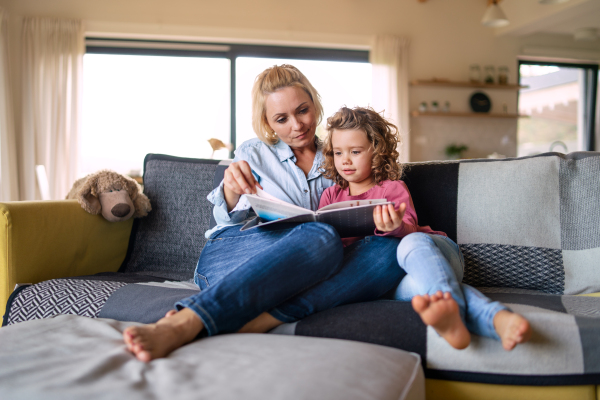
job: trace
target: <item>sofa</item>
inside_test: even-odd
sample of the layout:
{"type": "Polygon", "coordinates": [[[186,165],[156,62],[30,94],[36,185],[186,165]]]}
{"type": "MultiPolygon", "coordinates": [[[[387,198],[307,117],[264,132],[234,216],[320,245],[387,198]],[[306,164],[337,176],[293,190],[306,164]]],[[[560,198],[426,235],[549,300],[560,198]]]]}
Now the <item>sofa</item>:
{"type": "Polygon", "coordinates": [[[568,154],[550,153],[520,158],[416,163],[408,164],[404,178],[411,192],[420,223],[445,232],[461,246],[465,260],[464,281],[529,318],[533,329],[532,341],[506,353],[497,341],[474,336],[470,347],[461,351],[450,348],[432,329],[424,326],[409,304],[385,299],[341,306],[277,328],[268,335],[230,334],[200,339],[161,360],[143,366],[125,351],[119,335],[127,324],[155,322],[179,299],[199,291],[191,280],[200,250],[206,241],[203,234],[214,222],[206,196],[221,180],[228,161],[188,159],[150,153],[144,161],[144,189],[154,210],[145,218],[115,224],[84,212],[76,201],[20,202],[0,204],[3,217],[0,235],[0,304],[6,304],[0,338],[0,380],[3,391],[17,398],[33,398],[42,392],[48,398],[109,397],[117,393],[139,398],[166,397],[175,390],[183,398],[238,398],[349,398],[506,399],[558,398],[597,399],[600,379],[600,272],[600,152],[579,152],[568,154]],[[66,367],[52,370],[61,358],[66,367]],[[193,386],[199,380],[210,384],[193,386]]]}

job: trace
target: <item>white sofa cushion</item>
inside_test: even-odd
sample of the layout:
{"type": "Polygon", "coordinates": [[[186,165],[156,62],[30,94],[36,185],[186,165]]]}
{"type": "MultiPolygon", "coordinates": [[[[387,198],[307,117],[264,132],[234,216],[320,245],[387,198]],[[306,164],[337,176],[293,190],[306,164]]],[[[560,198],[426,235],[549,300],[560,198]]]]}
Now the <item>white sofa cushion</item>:
{"type": "Polygon", "coordinates": [[[363,399],[416,400],[425,398],[424,381],[420,357],[415,354],[388,347],[344,340],[257,334],[232,334],[200,339],[177,350],[166,358],[144,363],[137,360],[126,349],[121,337],[123,329],[133,323],[66,315],[49,319],[28,321],[0,329],[0,377],[3,398],[18,399],[153,399],[346,399],[363,399]]]}

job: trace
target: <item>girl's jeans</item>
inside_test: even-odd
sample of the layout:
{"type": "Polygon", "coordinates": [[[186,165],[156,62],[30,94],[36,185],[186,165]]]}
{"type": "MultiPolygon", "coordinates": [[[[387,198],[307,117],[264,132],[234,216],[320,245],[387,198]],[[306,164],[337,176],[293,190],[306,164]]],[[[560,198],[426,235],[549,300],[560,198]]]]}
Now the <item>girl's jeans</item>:
{"type": "Polygon", "coordinates": [[[337,232],[330,225],[314,222],[297,225],[284,225],[240,231],[240,225],[224,228],[209,239],[202,252],[196,270],[195,281],[202,291],[177,303],[176,308],[191,308],[201,319],[209,336],[219,333],[236,332],[245,324],[266,311],[279,320],[285,322],[293,322],[314,313],[344,304],[374,300],[396,287],[406,273],[399,267],[396,257],[396,250],[401,240],[394,238],[370,236],[344,248],[337,232]]]}
{"type": "Polygon", "coordinates": [[[493,302],[476,289],[468,285],[460,283],[463,277],[464,261],[462,254],[458,245],[450,239],[444,236],[421,233],[412,233],[403,238],[397,250],[398,263],[407,273],[396,290],[394,298],[398,300],[410,301],[414,295],[433,294],[439,291],[450,292],[453,298],[458,304],[461,316],[468,330],[473,333],[499,340],[493,324],[493,319],[497,312],[508,309],[498,302],[493,302]]]}

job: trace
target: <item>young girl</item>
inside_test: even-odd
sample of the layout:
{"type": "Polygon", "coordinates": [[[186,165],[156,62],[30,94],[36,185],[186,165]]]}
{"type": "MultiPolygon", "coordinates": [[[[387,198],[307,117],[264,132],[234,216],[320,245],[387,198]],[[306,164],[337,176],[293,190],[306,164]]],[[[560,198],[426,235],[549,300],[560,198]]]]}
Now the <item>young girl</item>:
{"type": "MultiPolygon", "coordinates": [[[[374,235],[398,237],[402,239],[397,251],[398,263],[407,273],[396,290],[395,300],[411,300],[414,309],[426,325],[432,326],[449,344],[458,349],[466,348],[470,342],[470,332],[500,340],[505,349],[509,350],[529,339],[531,331],[528,321],[520,315],[512,312],[498,302],[493,302],[471,286],[461,283],[464,263],[459,247],[445,233],[432,230],[429,226],[419,226],[414,206],[406,184],[400,180],[403,167],[397,163],[398,129],[372,109],[359,107],[352,109],[344,107],[327,120],[328,137],[324,149],[325,160],[323,164],[324,175],[333,180],[336,184],[325,191],[321,198],[319,208],[341,201],[384,198],[396,204],[376,207],[374,213],[376,228],[374,235]]],[[[362,238],[344,238],[343,245],[348,246],[362,238]]]]}

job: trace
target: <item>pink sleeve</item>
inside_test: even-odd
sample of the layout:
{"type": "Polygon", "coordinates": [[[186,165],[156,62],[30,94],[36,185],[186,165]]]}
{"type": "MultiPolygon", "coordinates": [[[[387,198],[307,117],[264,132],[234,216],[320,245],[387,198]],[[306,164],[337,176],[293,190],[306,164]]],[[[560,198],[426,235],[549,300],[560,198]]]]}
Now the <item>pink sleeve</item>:
{"type": "Polygon", "coordinates": [[[319,209],[333,203],[331,197],[333,190],[334,186],[325,189],[325,190],[321,196],[319,205],[319,209]]]}
{"type": "Polygon", "coordinates": [[[381,232],[376,229],[374,234],[377,236],[391,236],[401,238],[410,234],[418,231],[418,220],[412,199],[409,191],[406,185],[403,181],[392,181],[386,189],[385,196],[386,200],[394,202],[395,204],[394,208],[398,211],[400,204],[405,203],[406,207],[402,222],[403,222],[398,228],[393,231],[387,232],[381,232]]]}

